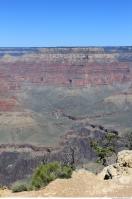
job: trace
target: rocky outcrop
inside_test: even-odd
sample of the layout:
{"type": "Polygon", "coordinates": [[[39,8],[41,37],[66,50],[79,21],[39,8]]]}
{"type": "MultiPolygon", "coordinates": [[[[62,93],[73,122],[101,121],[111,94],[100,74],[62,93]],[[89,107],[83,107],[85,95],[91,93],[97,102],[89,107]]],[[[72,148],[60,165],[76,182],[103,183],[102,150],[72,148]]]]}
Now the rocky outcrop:
{"type": "Polygon", "coordinates": [[[120,152],[119,152],[117,156],[117,162],[115,164],[105,167],[101,173],[99,175],[102,179],[109,180],[107,179],[112,179],[119,182],[119,183],[124,184],[132,183],[132,151],[130,150],[124,150],[120,152]]]}
{"type": "Polygon", "coordinates": [[[117,163],[122,167],[127,167],[132,168],[132,151],[130,150],[126,150],[119,152],[117,158],[118,156],[117,163]]]}

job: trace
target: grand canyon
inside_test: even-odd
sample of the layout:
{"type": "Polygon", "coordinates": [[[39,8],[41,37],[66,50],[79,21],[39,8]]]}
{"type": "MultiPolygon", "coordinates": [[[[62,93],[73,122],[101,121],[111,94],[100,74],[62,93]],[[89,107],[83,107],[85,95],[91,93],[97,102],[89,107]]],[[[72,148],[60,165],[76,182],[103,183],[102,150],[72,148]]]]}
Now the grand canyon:
{"type": "MultiPolygon", "coordinates": [[[[0,48],[0,180],[2,185],[9,185],[13,182],[30,176],[35,167],[45,160],[73,161],[73,147],[75,157],[74,161],[77,166],[86,166],[90,169],[90,163],[94,164],[97,155],[90,145],[91,139],[96,139],[104,147],[106,142],[102,142],[105,138],[107,132],[112,132],[119,135],[119,139],[115,141],[116,145],[115,150],[117,153],[123,149],[129,149],[128,142],[124,137],[126,131],[131,131],[132,125],[131,119],[132,113],[132,47],[125,47],[72,47],[38,48],[0,48]]],[[[108,162],[114,162],[116,157],[112,157],[108,162]]]]}

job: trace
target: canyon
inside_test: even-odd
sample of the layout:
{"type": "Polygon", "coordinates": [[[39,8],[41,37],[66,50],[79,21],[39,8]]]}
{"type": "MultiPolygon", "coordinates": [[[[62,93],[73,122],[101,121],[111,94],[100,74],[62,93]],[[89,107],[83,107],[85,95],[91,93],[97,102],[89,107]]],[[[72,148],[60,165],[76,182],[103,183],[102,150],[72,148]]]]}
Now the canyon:
{"type": "Polygon", "coordinates": [[[33,144],[46,145],[56,143],[60,135],[69,129],[69,125],[73,124],[73,121],[68,121],[67,117],[63,117],[66,115],[73,117],[94,119],[106,125],[108,124],[117,128],[120,130],[123,128],[131,127],[131,123],[129,120],[131,113],[130,111],[132,102],[132,47],[85,47],[80,48],[74,47],[56,47],[52,48],[0,48],[0,132],[1,144],[6,143],[28,143],[33,142],[33,144]],[[129,119],[126,121],[123,116],[127,114],[129,119]],[[114,114],[115,120],[114,125],[112,119],[114,114]],[[118,120],[123,121],[121,125],[120,125],[118,120]],[[41,139],[44,134],[45,139],[41,139]],[[52,140],[48,139],[52,136],[52,140]]]}
{"type": "Polygon", "coordinates": [[[99,141],[107,135],[107,131],[118,132],[120,138],[116,144],[116,152],[126,148],[127,141],[122,140],[124,135],[127,131],[131,131],[132,127],[131,119],[132,115],[132,47],[69,47],[33,48],[0,48],[0,161],[0,166],[1,170],[0,174],[1,184],[8,185],[15,181],[30,176],[36,166],[45,160],[45,157],[49,161],[56,160],[63,161],[67,161],[67,155],[70,154],[68,161],[72,161],[71,156],[71,146],[75,147],[76,159],[76,165],[78,166],[95,161],[97,157],[95,153],[90,146],[90,140],[94,138],[99,141]]]}

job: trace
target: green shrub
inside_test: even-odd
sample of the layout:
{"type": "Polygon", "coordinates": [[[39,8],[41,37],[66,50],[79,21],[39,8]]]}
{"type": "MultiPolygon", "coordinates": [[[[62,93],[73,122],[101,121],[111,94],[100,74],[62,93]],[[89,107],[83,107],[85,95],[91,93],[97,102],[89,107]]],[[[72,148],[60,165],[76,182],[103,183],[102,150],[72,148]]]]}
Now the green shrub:
{"type": "Polygon", "coordinates": [[[59,163],[57,162],[53,162],[51,163],[43,164],[39,166],[38,166],[33,175],[31,178],[25,181],[18,181],[12,185],[11,190],[12,188],[12,192],[19,192],[26,191],[30,191],[34,189],[38,189],[45,186],[50,182],[56,179],[57,178],[70,178],[72,174],[73,168],[72,168],[69,166],[63,166],[59,163]]]}
{"type": "Polygon", "coordinates": [[[28,187],[26,183],[18,182],[17,182],[13,184],[11,188],[12,190],[12,192],[17,192],[28,191],[28,187]]]}
{"type": "Polygon", "coordinates": [[[68,166],[63,166],[61,169],[59,175],[58,173],[58,178],[70,178],[72,174],[73,170],[74,169],[68,166]]]}
{"type": "Polygon", "coordinates": [[[118,135],[112,132],[108,132],[105,137],[108,142],[107,144],[109,145],[113,145],[116,140],[117,142],[118,136],[118,135]]]}
{"type": "Polygon", "coordinates": [[[115,151],[113,146],[108,146],[106,147],[98,145],[100,144],[96,141],[92,141],[91,144],[91,146],[95,151],[99,159],[98,158],[96,162],[98,163],[102,163],[105,167],[106,165],[105,166],[106,163],[106,158],[112,155],[115,151]]]}
{"type": "Polygon", "coordinates": [[[63,166],[57,162],[51,162],[53,163],[43,164],[45,165],[40,165],[35,171],[32,177],[31,184],[34,187],[32,188],[38,189],[45,186],[50,182],[56,179],[57,178],[70,178],[72,174],[73,169],[69,166],[63,166]]]}

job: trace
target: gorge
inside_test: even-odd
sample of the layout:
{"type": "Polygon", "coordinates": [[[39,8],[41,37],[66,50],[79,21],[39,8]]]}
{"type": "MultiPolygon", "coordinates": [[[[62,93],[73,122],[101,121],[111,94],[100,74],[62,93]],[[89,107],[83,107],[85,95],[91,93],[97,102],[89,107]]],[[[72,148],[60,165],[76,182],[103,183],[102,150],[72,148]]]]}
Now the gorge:
{"type": "MultiPolygon", "coordinates": [[[[75,163],[78,165],[86,164],[96,160],[95,150],[91,149],[90,143],[91,139],[95,139],[100,142],[100,139],[104,138],[108,132],[118,132],[120,138],[116,143],[116,152],[129,147],[127,141],[122,140],[124,135],[127,131],[131,131],[132,125],[131,121],[132,113],[132,47],[77,47],[31,48],[0,48],[0,160],[0,177],[2,184],[9,184],[24,177],[28,177],[32,172],[35,167],[46,159],[49,161],[54,160],[62,161],[65,154],[70,154],[68,161],[71,161],[71,145],[76,148],[76,162],[79,158],[80,161],[75,163]]],[[[67,155],[66,156],[64,161],[67,161],[67,155]]]]}

